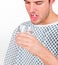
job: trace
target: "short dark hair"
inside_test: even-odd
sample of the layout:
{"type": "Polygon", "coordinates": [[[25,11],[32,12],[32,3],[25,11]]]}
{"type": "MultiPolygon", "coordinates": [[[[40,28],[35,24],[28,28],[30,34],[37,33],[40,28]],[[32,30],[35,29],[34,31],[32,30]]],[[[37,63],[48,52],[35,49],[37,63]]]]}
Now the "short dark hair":
{"type": "Polygon", "coordinates": [[[49,1],[50,3],[50,0],[49,1]]]}

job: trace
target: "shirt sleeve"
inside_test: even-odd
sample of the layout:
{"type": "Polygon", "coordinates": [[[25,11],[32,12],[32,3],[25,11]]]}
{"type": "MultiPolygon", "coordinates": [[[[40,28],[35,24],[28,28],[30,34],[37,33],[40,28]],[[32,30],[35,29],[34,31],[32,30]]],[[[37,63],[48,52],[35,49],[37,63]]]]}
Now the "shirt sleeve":
{"type": "Polygon", "coordinates": [[[14,30],[11,40],[9,44],[9,46],[7,50],[7,53],[6,53],[4,61],[4,65],[15,65],[16,61],[16,60],[18,49],[17,50],[18,47],[15,42],[15,37],[18,32],[18,29],[14,30]]]}

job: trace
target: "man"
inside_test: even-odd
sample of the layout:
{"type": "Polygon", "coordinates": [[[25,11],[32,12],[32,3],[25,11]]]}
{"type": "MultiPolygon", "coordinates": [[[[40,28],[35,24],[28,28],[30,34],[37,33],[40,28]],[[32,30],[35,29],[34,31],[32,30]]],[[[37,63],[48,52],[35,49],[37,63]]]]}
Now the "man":
{"type": "Polygon", "coordinates": [[[52,5],[54,1],[55,0],[24,0],[25,2],[25,4],[26,8],[31,20],[31,22],[26,22],[20,25],[15,31],[11,40],[11,42],[8,49],[5,60],[5,65],[58,65],[58,15],[55,14],[52,9],[52,5]],[[21,32],[21,30],[20,30],[22,25],[25,25],[27,29],[28,26],[31,26],[32,30],[32,33],[28,32],[30,31],[25,32],[21,32]]]}

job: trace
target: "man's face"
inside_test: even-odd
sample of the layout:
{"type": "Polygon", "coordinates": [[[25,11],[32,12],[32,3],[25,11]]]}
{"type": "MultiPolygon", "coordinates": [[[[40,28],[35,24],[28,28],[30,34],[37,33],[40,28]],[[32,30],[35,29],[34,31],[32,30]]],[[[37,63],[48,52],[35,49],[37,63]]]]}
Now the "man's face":
{"type": "Polygon", "coordinates": [[[34,24],[38,24],[43,21],[48,17],[50,10],[50,5],[49,0],[25,0],[25,5],[28,13],[30,17],[32,23],[34,24]]]}

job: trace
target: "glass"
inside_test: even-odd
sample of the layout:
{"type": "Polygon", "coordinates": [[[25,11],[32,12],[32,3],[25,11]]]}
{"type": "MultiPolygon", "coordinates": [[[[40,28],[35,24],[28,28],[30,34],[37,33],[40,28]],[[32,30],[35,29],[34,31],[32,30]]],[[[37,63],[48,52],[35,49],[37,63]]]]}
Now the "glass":
{"type": "Polygon", "coordinates": [[[21,25],[20,28],[20,32],[28,32],[32,34],[33,32],[33,30],[31,26],[21,25]]]}

